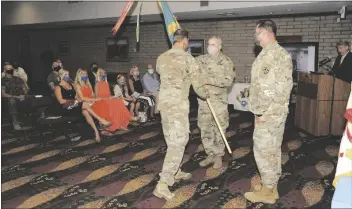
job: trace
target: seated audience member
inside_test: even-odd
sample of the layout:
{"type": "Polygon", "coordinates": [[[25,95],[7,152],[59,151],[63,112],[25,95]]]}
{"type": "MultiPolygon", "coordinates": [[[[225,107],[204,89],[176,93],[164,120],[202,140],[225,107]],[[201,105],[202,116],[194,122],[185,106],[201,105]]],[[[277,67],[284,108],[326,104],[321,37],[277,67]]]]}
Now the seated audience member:
{"type": "MultiPolygon", "coordinates": [[[[151,64],[148,64],[148,68],[147,72],[143,77],[143,86],[147,96],[151,95],[155,97],[155,101],[157,102],[158,101],[158,97],[160,86],[160,80],[158,75],[154,69],[153,68],[151,64]]],[[[151,107],[151,116],[152,118],[154,114],[152,113],[158,113],[157,108],[155,108],[157,105],[156,103],[152,109],[151,107]]]]}
{"type": "Polygon", "coordinates": [[[100,109],[99,110],[103,115],[108,114],[111,119],[112,123],[112,124],[109,128],[110,133],[111,132],[115,132],[119,129],[125,130],[129,130],[127,128],[131,120],[132,121],[137,121],[138,119],[131,114],[130,113],[124,104],[123,100],[119,98],[116,98],[112,96],[110,91],[109,84],[107,81],[107,78],[105,70],[103,68],[99,68],[97,72],[97,79],[95,87],[95,95],[103,100],[101,101],[104,102],[108,108],[100,109]]]}
{"type": "MultiPolygon", "coordinates": [[[[133,66],[130,71],[129,84],[130,95],[137,98],[137,103],[138,101],[141,105],[145,113],[150,108],[155,106],[155,97],[151,95],[143,95],[144,91],[142,83],[140,79],[140,74],[139,70],[137,66],[133,66]]],[[[154,120],[154,115],[153,118],[154,120]]]]}
{"type": "Polygon", "coordinates": [[[117,77],[117,83],[114,88],[114,93],[115,97],[117,97],[123,99],[124,103],[129,109],[131,114],[133,115],[135,111],[137,113],[140,107],[140,103],[138,102],[137,102],[136,98],[131,97],[128,93],[128,88],[127,88],[125,76],[124,76],[120,74],[117,77]]]}
{"type": "Polygon", "coordinates": [[[13,76],[14,71],[13,67],[9,62],[5,62],[4,65],[4,73],[5,73],[4,77],[2,77],[1,81],[2,93],[2,97],[6,99],[9,107],[9,112],[12,118],[12,123],[15,130],[23,130],[18,121],[18,116],[19,112],[18,110],[20,102],[24,101],[26,98],[27,93],[27,89],[24,82],[21,78],[13,76]]]}
{"type": "Polygon", "coordinates": [[[55,86],[57,86],[60,81],[60,76],[59,78],[58,72],[61,68],[59,63],[56,61],[55,60],[52,64],[52,71],[47,78],[47,83],[49,87],[54,94],[55,90],[55,86]]]}
{"type": "MultiPolygon", "coordinates": [[[[18,63],[14,62],[12,64],[14,70],[13,75],[13,76],[21,78],[24,82],[27,89],[29,90],[28,83],[27,85],[28,79],[28,77],[26,73],[22,67],[20,67],[18,63]]],[[[3,78],[5,76],[5,72],[3,72],[2,75],[3,78]]]]}
{"type": "MultiPolygon", "coordinates": [[[[108,107],[104,104],[106,103],[101,102],[101,98],[96,97],[94,93],[93,89],[89,81],[88,76],[87,70],[79,68],[76,74],[75,81],[75,82],[77,93],[82,102],[87,102],[90,106],[91,109],[99,116],[109,121],[111,121],[110,119],[107,111],[100,111],[103,109],[107,109],[108,107]],[[102,114],[105,113],[104,115],[102,114]]],[[[101,133],[102,134],[106,136],[110,136],[112,135],[109,131],[105,130],[102,130],[101,133]]]]}
{"type": "Polygon", "coordinates": [[[64,69],[62,68],[64,67],[62,61],[60,59],[56,59],[56,62],[59,63],[60,69],[64,69]]]}
{"type": "Polygon", "coordinates": [[[95,138],[97,142],[100,142],[100,136],[97,128],[92,117],[96,118],[100,123],[102,127],[109,127],[112,123],[97,115],[91,107],[90,109],[90,104],[87,102],[83,102],[76,93],[75,85],[71,83],[71,79],[67,70],[61,69],[58,73],[60,78],[60,82],[55,88],[55,95],[58,101],[62,106],[64,114],[68,116],[77,115],[77,116],[83,114],[87,122],[93,129],[95,133],[95,138]]]}
{"type": "Polygon", "coordinates": [[[27,89],[29,90],[27,82],[28,82],[28,77],[26,73],[22,67],[20,67],[20,66],[17,62],[13,62],[12,64],[14,71],[13,76],[15,76],[21,78],[24,82],[26,86],[27,89]]]}

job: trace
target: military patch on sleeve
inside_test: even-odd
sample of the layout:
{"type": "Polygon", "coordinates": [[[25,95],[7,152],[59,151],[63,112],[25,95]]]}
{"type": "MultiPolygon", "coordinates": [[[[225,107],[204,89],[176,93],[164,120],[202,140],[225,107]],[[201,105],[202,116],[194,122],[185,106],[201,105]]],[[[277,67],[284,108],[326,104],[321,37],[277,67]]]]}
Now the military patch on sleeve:
{"type": "Polygon", "coordinates": [[[264,67],[263,72],[265,73],[263,74],[268,74],[269,72],[269,68],[268,67],[264,67]]]}

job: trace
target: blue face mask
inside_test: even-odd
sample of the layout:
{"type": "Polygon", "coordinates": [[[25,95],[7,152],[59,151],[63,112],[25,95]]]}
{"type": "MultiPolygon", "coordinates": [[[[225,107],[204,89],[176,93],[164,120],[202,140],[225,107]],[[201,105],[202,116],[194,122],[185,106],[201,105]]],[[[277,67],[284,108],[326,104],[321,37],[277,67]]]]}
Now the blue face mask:
{"type": "Polygon", "coordinates": [[[88,76],[86,75],[82,76],[81,75],[81,80],[84,82],[86,82],[88,78],[88,76]]]}
{"type": "Polygon", "coordinates": [[[105,81],[106,77],[107,76],[104,75],[100,76],[100,80],[105,81]]]}
{"type": "Polygon", "coordinates": [[[67,82],[71,80],[70,79],[69,75],[65,75],[63,78],[63,80],[67,82]]]}

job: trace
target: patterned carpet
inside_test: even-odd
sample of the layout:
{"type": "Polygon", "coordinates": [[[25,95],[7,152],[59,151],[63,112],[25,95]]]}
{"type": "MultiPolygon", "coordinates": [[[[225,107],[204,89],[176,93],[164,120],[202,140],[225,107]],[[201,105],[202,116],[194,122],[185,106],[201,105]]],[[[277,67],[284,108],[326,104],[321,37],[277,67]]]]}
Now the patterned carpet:
{"type": "Polygon", "coordinates": [[[226,156],[224,166],[220,171],[214,170],[210,167],[206,168],[200,168],[198,163],[205,158],[194,113],[191,117],[191,135],[184,159],[183,170],[193,173],[192,179],[176,183],[171,189],[177,196],[171,201],[167,202],[153,196],[152,192],[156,184],[166,150],[160,123],[156,122],[151,122],[127,132],[105,139],[97,145],[92,138],[84,137],[74,142],[66,140],[63,136],[54,137],[47,133],[44,137],[40,137],[36,131],[21,133],[15,133],[3,123],[2,140],[2,208],[158,208],[302,208],[306,207],[315,208],[330,208],[331,201],[334,190],[331,184],[335,171],[339,143],[339,139],[315,138],[296,131],[292,124],[292,119],[289,119],[284,137],[282,161],[283,171],[278,187],[280,198],[276,205],[252,204],[244,199],[243,194],[260,182],[257,172],[252,151],[252,117],[246,113],[232,112],[231,117],[231,125],[226,134],[234,153],[226,156]]]}

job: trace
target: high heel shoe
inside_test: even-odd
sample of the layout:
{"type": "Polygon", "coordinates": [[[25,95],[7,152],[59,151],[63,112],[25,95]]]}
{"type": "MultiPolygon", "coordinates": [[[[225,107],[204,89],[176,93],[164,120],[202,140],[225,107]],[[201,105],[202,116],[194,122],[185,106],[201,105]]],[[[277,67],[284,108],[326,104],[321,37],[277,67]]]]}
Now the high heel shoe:
{"type": "Polygon", "coordinates": [[[107,136],[112,136],[113,134],[111,132],[103,130],[101,133],[102,135],[107,136]]]}
{"type": "Polygon", "coordinates": [[[130,131],[129,130],[127,127],[123,128],[125,127],[120,127],[120,130],[126,131],[130,131]]]}
{"type": "Polygon", "coordinates": [[[109,122],[109,123],[105,125],[101,123],[100,122],[100,126],[102,130],[107,129],[112,125],[112,122],[109,122]]]}
{"type": "Polygon", "coordinates": [[[137,122],[138,122],[140,118],[138,117],[132,117],[131,116],[130,121],[137,122]]]}

